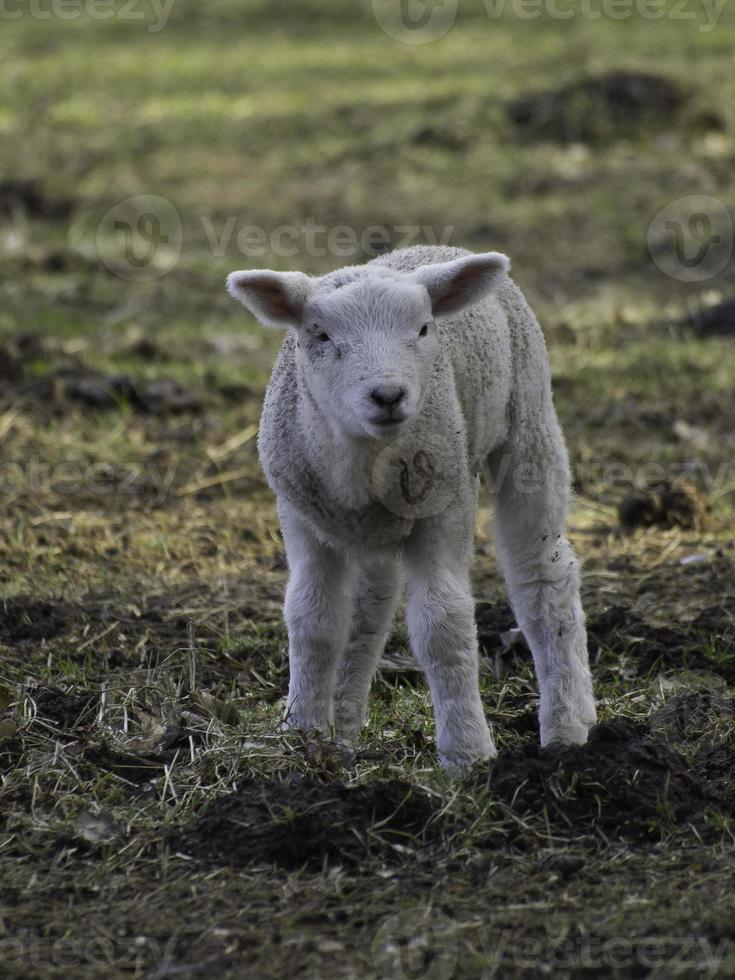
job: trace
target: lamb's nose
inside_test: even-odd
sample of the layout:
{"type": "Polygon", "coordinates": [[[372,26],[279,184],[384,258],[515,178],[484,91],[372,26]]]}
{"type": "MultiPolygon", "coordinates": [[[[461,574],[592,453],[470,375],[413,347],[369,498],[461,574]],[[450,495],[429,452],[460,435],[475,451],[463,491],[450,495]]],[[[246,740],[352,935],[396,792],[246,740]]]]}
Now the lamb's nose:
{"type": "Polygon", "coordinates": [[[384,385],[373,389],[370,394],[371,399],[382,408],[387,408],[391,409],[397,406],[406,395],[406,389],[398,385],[384,385]]]}

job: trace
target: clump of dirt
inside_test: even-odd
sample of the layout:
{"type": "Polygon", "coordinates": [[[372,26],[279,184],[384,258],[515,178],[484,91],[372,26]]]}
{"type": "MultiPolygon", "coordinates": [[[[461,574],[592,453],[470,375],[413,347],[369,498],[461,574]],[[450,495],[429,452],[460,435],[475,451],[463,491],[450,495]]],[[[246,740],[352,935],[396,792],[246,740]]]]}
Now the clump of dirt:
{"type": "Polygon", "coordinates": [[[687,322],[698,335],[703,337],[724,336],[735,336],[735,295],[718,304],[703,309],[694,314],[687,322]]]}
{"type": "Polygon", "coordinates": [[[685,691],[665,701],[663,705],[652,714],[649,720],[649,728],[655,734],[663,737],[677,749],[685,749],[692,746],[699,750],[718,744],[726,737],[733,733],[735,726],[735,698],[724,697],[711,691],[685,691]]]}
{"type": "Polygon", "coordinates": [[[0,182],[0,216],[12,218],[18,211],[29,217],[46,219],[52,221],[61,221],[67,219],[72,211],[73,203],[67,199],[51,199],[43,191],[37,179],[11,179],[0,182]]]}
{"type": "Polygon", "coordinates": [[[595,655],[598,644],[615,651],[621,648],[631,652],[631,660],[636,664],[639,674],[644,675],[656,669],[703,669],[716,672],[729,683],[735,682],[735,656],[726,653],[735,654],[735,622],[722,605],[707,607],[692,621],[677,628],[672,626],[658,626],[645,622],[629,609],[614,605],[587,622],[590,655],[595,655]],[[713,657],[712,650],[721,650],[724,654],[713,657]]]}
{"type": "Polygon", "coordinates": [[[50,602],[36,599],[28,595],[17,595],[2,602],[0,621],[0,642],[8,646],[24,642],[33,642],[38,643],[54,638],[68,627],[71,613],[68,607],[50,602]]]}
{"type": "MultiPolygon", "coordinates": [[[[185,412],[200,413],[205,405],[202,393],[193,391],[171,378],[158,377],[147,380],[124,374],[109,374],[95,370],[78,358],[67,356],[53,339],[34,333],[23,333],[10,338],[0,349],[0,397],[13,400],[28,399],[50,405],[55,411],[62,411],[74,404],[96,409],[119,409],[123,403],[144,414],[161,415],[185,412]],[[40,374],[37,369],[38,359],[49,361],[49,367],[40,374]]],[[[124,353],[146,360],[163,360],[167,357],[154,342],[143,336],[135,336],[124,353]]],[[[207,388],[217,388],[210,377],[207,388]]]]}
{"type": "Polygon", "coordinates": [[[62,409],[71,402],[92,408],[109,409],[119,408],[124,402],[143,413],[156,415],[168,413],[199,412],[203,406],[202,399],[197,393],[190,391],[174,380],[163,378],[146,381],[134,379],[127,375],[106,375],[83,367],[75,368],[61,367],[32,380],[21,388],[19,395],[37,399],[62,409]]]}
{"type": "Polygon", "coordinates": [[[731,742],[717,760],[720,772],[707,772],[702,763],[690,763],[668,742],[651,734],[649,726],[620,719],[599,724],[592,732],[587,746],[543,750],[534,745],[524,745],[499,757],[489,774],[489,786],[494,795],[521,817],[541,817],[557,833],[574,836],[598,832],[609,838],[623,838],[632,841],[656,840],[689,824],[706,829],[708,810],[715,809],[731,815],[735,810],[735,798],[716,781],[718,776],[729,776],[735,761],[735,747],[731,742]]]}
{"type": "Polygon", "coordinates": [[[735,799],[735,735],[732,731],[728,737],[717,744],[705,746],[697,752],[696,761],[698,770],[707,783],[710,790],[720,798],[731,801],[735,799]]]}
{"type": "Polygon", "coordinates": [[[23,378],[23,370],[21,361],[5,346],[0,347],[0,385],[4,386],[17,384],[23,378]]]}
{"type": "Polygon", "coordinates": [[[427,826],[438,809],[439,803],[410,784],[396,780],[381,781],[350,788],[339,782],[324,783],[312,778],[294,777],[284,781],[252,781],[241,786],[236,793],[215,800],[201,816],[175,836],[172,846],[209,864],[242,867],[255,864],[274,865],[289,870],[305,867],[312,871],[320,871],[326,866],[356,867],[364,860],[377,854],[387,861],[405,859],[405,851],[394,846],[417,847],[426,836],[427,826]]]}
{"type": "Polygon", "coordinates": [[[37,715],[52,722],[63,731],[70,731],[77,727],[92,709],[95,699],[91,692],[65,692],[56,688],[35,688],[28,691],[36,706],[37,715]]]}
{"type": "Polygon", "coordinates": [[[136,785],[144,785],[159,776],[166,763],[167,759],[161,756],[137,756],[119,751],[105,744],[87,746],[84,750],[82,757],[85,762],[103,771],[112,773],[136,785]]]}
{"type": "Polygon", "coordinates": [[[634,490],[627,494],[618,507],[618,515],[621,525],[628,530],[640,527],[650,527],[694,529],[700,529],[706,521],[707,511],[707,502],[694,487],[683,483],[675,484],[666,482],[644,489],[634,490]]]}
{"type": "Polygon", "coordinates": [[[507,115],[517,129],[530,138],[551,140],[563,144],[579,142],[601,143],[636,134],[642,127],[659,129],[671,125],[686,101],[685,95],[677,85],[664,77],[642,72],[616,71],[598,77],[584,78],[555,90],[526,94],[508,104],[507,115]]]}

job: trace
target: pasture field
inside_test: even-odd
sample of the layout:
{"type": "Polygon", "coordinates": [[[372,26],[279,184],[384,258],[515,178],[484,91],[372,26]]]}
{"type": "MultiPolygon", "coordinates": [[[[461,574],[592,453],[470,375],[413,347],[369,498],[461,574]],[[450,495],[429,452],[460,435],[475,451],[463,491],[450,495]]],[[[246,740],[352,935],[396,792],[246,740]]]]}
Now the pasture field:
{"type": "Polygon", "coordinates": [[[112,4],[105,20],[91,1],[67,8],[38,2],[30,10],[6,2],[0,15],[0,975],[7,978],[170,977],[274,978],[735,977],[735,389],[733,220],[735,215],[735,11],[726,5],[710,31],[711,5],[664,2],[662,18],[591,16],[572,2],[570,18],[525,16],[522,7],[463,3],[445,36],[415,45],[394,39],[386,4],[264,0],[112,4]],[[515,624],[494,559],[487,500],[481,498],[474,572],[483,698],[501,752],[497,763],[457,782],[436,768],[430,701],[398,623],[374,687],[370,721],[354,766],[345,767],[332,750],[277,731],[287,680],[287,644],[280,611],[286,573],[274,502],[259,469],[254,441],[262,397],[280,337],[252,322],[223,290],[232,269],[265,266],[318,273],[415,240],[507,251],[548,338],[558,408],[573,460],[576,494],[569,535],[584,564],[583,591],[601,720],[587,747],[542,754],[537,747],[536,688],[528,652],[504,635],[515,624]]]}

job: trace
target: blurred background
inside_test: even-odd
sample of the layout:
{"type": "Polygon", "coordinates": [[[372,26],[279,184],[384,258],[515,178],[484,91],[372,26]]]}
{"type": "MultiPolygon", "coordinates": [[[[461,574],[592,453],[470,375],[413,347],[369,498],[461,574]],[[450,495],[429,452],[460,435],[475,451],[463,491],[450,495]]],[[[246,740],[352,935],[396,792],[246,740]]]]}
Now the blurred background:
{"type": "MultiPolygon", "coordinates": [[[[624,504],[623,523],[661,525],[696,523],[694,512],[731,503],[732,475],[719,467],[733,451],[733,81],[731,69],[735,14],[718,0],[663,4],[639,0],[512,0],[474,4],[445,0],[374,0],[345,7],[334,0],[196,3],[191,0],[141,0],[119,5],[89,0],[35,0],[30,10],[6,0],[0,44],[4,98],[0,116],[0,236],[3,426],[3,492],[18,519],[29,518],[34,545],[25,550],[8,545],[2,567],[5,592],[53,587],[56,548],[75,566],[75,588],[97,587],[106,565],[96,529],[87,545],[83,528],[143,522],[137,545],[125,550],[135,575],[166,572],[168,558],[150,553],[150,522],[170,521],[204,499],[217,508],[236,498],[250,506],[262,490],[253,441],[262,394],[280,337],[253,324],[223,291],[224,276],[234,268],[271,267],[318,273],[419,241],[505,251],[543,324],[551,350],[558,405],[570,443],[580,499],[610,527],[620,523],[615,509],[636,489],[645,495],[624,504]],[[687,479],[707,500],[649,497],[687,479]],[[65,548],[72,526],[78,555],[65,548]],[[35,541],[37,525],[54,544],[35,541]]],[[[252,518],[273,533],[273,508],[266,493],[252,518]]],[[[111,543],[115,582],[120,580],[117,546],[111,543]]]]}
{"type": "MultiPolygon", "coordinates": [[[[690,682],[717,691],[734,679],[735,243],[735,8],[721,0],[272,0],[1,0],[0,17],[0,633],[2,681],[18,685],[46,721],[1,758],[15,770],[8,791],[19,835],[8,855],[54,864],[53,889],[41,902],[18,880],[24,926],[42,931],[50,913],[76,933],[79,907],[96,922],[99,891],[67,903],[63,851],[67,824],[94,801],[136,825],[147,847],[162,848],[161,821],[184,820],[244,770],[242,737],[275,732],[288,673],[280,605],[286,571],[273,500],[260,473],[255,444],[261,401],[281,336],[258,326],[224,291],[224,278],[233,269],[267,267],[320,273],[420,241],[504,252],[541,321],[551,355],[556,403],[570,448],[577,490],[570,535],[583,561],[591,650],[604,713],[635,717],[664,690],[660,671],[689,671],[690,682]],[[141,804],[125,754],[156,749],[154,803],[141,804]],[[63,766],[57,748],[71,730],[98,754],[63,766]],[[103,729],[118,755],[97,746],[103,729]],[[172,769],[180,744],[189,765],[172,769]]],[[[496,572],[483,504],[475,568],[485,699],[502,747],[534,741],[533,682],[527,656],[513,661],[505,632],[515,623],[496,572]]],[[[395,681],[412,670],[399,628],[373,722],[380,752],[412,750],[431,772],[430,709],[424,689],[395,681]]],[[[148,888],[163,937],[175,934],[193,899],[185,880],[170,907],[157,889],[169,865],[125,857],[125,848],[106,867],[105,887],[121,889],[116,914],[131,936],[148,927],[138,895],[148,888]]],[[[280,892],[256,915],[260,893],[245,896],[255,943],[290,971],[289,949],[344,938],[298,920],[280,892]],[[276,907],[278,927],[296,946],[265,939],[276,907]]],[[[233,878],[224,876],[200,891],[222,888],[218,915],[226,917],[233,878]]],[[[626,905],[616,897],[591,917],[627,934],[631,923],[610,925],[609,911],[626,905]]],[[[259,764],[268,778],[294,764],[274,754],[259,764]]],[[[354,935],[369,943],[379,919],[366,912],[354,935]]],[[[22,725],[15,714],[0,723],[0,741],[22,725]]],[[[202,949],[229,943],[208,928],[202,949]]],[[[371,889],[394,887],[380,875],[366,879],[371,889]]],[[[93,823],[81,836],[117,832],[93,823]]],[[[710,907],[710,894],[691,898],[693,908],[710,907]]],[[[0,684],[0,714],[11,704],[0,684]]]]}

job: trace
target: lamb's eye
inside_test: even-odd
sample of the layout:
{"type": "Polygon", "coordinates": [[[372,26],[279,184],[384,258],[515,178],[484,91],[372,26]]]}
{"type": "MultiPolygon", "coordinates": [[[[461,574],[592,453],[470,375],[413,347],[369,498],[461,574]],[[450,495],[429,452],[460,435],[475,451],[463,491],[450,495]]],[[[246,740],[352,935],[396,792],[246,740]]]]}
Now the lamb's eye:
{"type": "Polygon", "coordinates": [[[327,343],[331,339],[327,333],[320,331],[315,334],[315,338],[318,342],[323,343],[327,343]]]}
{"type": "Polygon", "coordinates": [[[424,324],[419,332],[419,337],[423,338],[423,337],[427,336],[428,330],[428,324],[424,324]]]}

